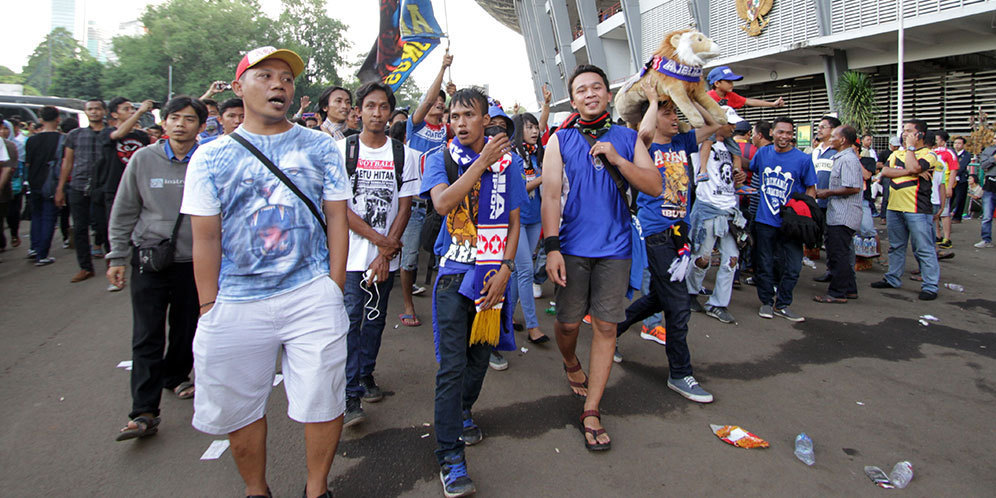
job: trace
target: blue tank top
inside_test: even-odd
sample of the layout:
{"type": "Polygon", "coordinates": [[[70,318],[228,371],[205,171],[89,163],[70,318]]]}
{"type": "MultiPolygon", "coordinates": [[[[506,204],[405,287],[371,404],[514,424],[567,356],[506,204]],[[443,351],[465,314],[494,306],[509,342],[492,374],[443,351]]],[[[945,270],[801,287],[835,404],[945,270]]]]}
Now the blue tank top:
{"type": "MultiPolygon", "coordinates": [[[[562,254],[592,258],[627,259],[631,257],[631,224],[629,210],[614,181],[603,165],[596,166],[593,158],[589,155],[590,145],[577,129],[571,128],[556,132],[564,165],[564,177],[561,197],[563,207],[562,220],[559,234],[562,254]]],[[[598,141],[611,143],[623,158],[632,161],[637,132],[622,126],[612,126],[598,141]]]]}

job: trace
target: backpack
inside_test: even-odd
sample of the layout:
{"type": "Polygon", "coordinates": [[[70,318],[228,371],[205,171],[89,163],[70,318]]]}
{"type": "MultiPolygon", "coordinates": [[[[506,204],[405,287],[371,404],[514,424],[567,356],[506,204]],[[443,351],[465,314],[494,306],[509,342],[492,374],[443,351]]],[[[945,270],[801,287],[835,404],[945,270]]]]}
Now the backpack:
{"type": "MultiPolygon", "coordinates": [[[[435,242],[441,229],[443,218],[435,209],[433,205],[430,197],[427,201],[427,209],[420,235],[421,248],[432,254],[435,242]]],[[[443,145],[444,162],[448,181],[451,186],[458,179],[459,175],[458,166],[449,153],[447,149],[443,145]]]]}
{"type": "Polygon", "coordinates": [[[50,171],[44,183],[41,187],[41,193],[45,199],[54,199],[60,176],[66,137],[68,135],[61,134],[57,146],[57,150],[53,158],[44,165],[50,171]]]}
{"type": "MultiPolygon", "coordinates": [[[[353,178],[353,191],[355,194],[357,183],[357,179],[354,175],[356,171],[357,167],[359,151],[359,135],[355,134],[346,137],[346,165],[347,175],[353,178]]],[[[392,138],[388,138],[392,141],[393,156],[395,171],[395,179],[399,193],[404,182],[403,177],[403,172],[405,160],[405,151],[403,143],[392,138]]]]}

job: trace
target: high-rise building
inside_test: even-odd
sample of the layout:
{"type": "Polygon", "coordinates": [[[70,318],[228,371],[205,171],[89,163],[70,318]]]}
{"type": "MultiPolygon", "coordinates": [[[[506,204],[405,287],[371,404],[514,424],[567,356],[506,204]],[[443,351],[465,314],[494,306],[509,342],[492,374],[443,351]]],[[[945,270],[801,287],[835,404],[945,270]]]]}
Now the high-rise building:
{"type": "Polygon", "coordinates": [[[75,38],[78,38],[76,22],[77,18],[76,7],[76,0],[51,0],[51,24],[50,31],[60,27],[64,28],[70,32],[75,38]]]}

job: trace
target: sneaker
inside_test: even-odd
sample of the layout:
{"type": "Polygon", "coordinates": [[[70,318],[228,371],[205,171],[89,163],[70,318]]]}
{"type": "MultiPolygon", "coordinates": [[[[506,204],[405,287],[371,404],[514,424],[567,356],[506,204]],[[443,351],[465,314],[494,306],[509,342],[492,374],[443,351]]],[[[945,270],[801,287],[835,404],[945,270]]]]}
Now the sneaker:
{"type": "Polygon", "coordinates": [[[462,454],[456,455],[445,457],[440,472],[440,478],[443,488],[444,496],[448,498],[452,498],[468,496],[477,492],[472,480],[468,476],[466,465],[462,454]]]}
{"type": "Polygon", "coordinates": [[[771,305],[763,305],[759,308],[758,315],[763,318],[769,319],[773,318],[773,309],[771,305]]]}
{"type": "Polygon", "coordinates": [[[80,270],[71,280],[72,283],[76,283],[90,278],[95,275],[94,271],[88,270],[80,270]]]}
{"type": "Polygon", "coordinates": [[[793,322],[801,322],[805,321],[805,318],[792,312],[787,306],[783,308],[775,309],[773,314],[777,316],[781,317],[793,322]]]}
{"type": "Polygon", "coordinates": [[[702,305],[698,301],[696,295],[692,294],[693,295],[689,295],[690,303],[690,311],[695,312],[704,312],[705,310],[702,305]]]}
{"type": "Polygon", "coordinates": [[[623,361],[623,357],[620,352],[619,353],[618,347],[616,347],[613,356],[613,361],[616,363],[620,363],[623,361]]]}
{"type": "Polygon", "coordinates": [[[109,284],[107,288],[108,293],[109,292],[118,292],[124,289],[122,288],[124,287],[119,287],[113,284],[109,284]]]}
{"type": "Polygon", "coordinates": [[[993,248],[994,246],[992,242],[988,242],[983,240],[973,245],[976,248],[993,248]]]}
{"type": "Polygon", "coordinates": [[[534,299],[538,299],[538,298],[542,297],[542,286],[534,283],[533,286],[533,295],[534,299]]]}
{"type": "Polygon", "coordinates": [[[98,246],[98,247],[93,248],[91,251],[91,256],[95,258],[102,258],[105,254],[102,248],[98,246]]]}
{"type": "Polygon", "coordinates": [[[735,319],[729,312],[727,308],[725,307],[710,306],[705,313],[708,316],[715,318],[723,323],[729,324],[730,323],[736,323],[735,319]]]}
{"type": "Polygon", "coordinates": [[[34,264],[34,266],[38,267],[45,266],[51,264],[55,262],[55,258],[53,257],[49,257],[37,260],[34,264]]]}
{"type": "Polygon", "coordinates": [[[508,363],[506,359],[498,352],[493,350],[490,356],[489,363],[489,367],[497,371],[502,371],[508,369],[508,363]]]}
{"type": "Polygon", "coordinates": [[[66,238],[64,238],[62,243],[62,247],[63,249],[67,249],[70,248],[71,244],[70,239],[66,238]]]}
{"type": "Polygon", "coordinates": [[[587,324],[591,324],[591,318],[590,313],[589,315],[585,315],[583,318],[583,323],[587,324]]]}
{"type": "Polygon", "coordinates": [[[376,383],[372,375],[370,375],[361,377],[360,382],[365,391],[362,397],[362,401],[373,403],[377,402],[383,399],[384,395],[382,390],[376,383]]]}
{"type": "Polygon", "coordinates": [[[482,430],[474,423],[470,410],[463,410],[463,431],[460,438],[464,441],[465,445],[470,446],[476,445],[482,441],[484,436],[482,430]]]}
{"type": "Polygon", "coordinates": [[[680,394],[690,400],[701,403],[711,403],[713,400],[713,395],[702,389],[693,376],[690,375],[679,379],[669,378],[667,384],[670,389],[680,394]]]}
{"type": "Polygon", "coordinates": [[[425,293],[427,289],[423,286],[413,285],[412,292],[413,297],[414,296],[419,296],[425,293]]]}
{"type": "Polygon", "coordinates": [[[878,281],[870,283],[870,287],[878,289],[885,289],[896,288],[884,279],[883,279],[878,281]]]}
{"type": "Polygon", "coordinates": [[[362,408],[360,398],[356,397],[347,397],[346,402],[346,408],[344,416],[343,427],[348,427],[361,423],[366,419],[365,414],[362,408]]]}
{"type": "Polygon", "coordinates": [[[713,290],[703,287],[699,289],[699,295],[706,296],[710,296],[713,294],[713,290]]]}
{"type": "Polygon", "coordinates": [[[921,291],[918,296],[919,300],[929,301],[937,298],[937,293],[928,291],[921,291]]]}
{"type": "Polygon", "coordinates": [[[37,258],[37,252],[34,250],[29,250],[26,255],[25,259],[31,260],[37,258]]]}
{"type": "Polygon", "coordinates": [[[937,243],[937,247],[944,249],[949,249],[953,247],[953,242],[949,239],[943,239],[942,241],[937,243]]]}
{"type": "Polygon", "coordinates": [[[662,345],[666,345],[666,331],[665,327],[661,326],[657,326],[647,331],[641,331],[640,337],[646,340],[652,341],[662,345]]]}
{"type": "Polygon", "coordinates": [[[751,277],[747,277],[744,281],[747,285],[752,286],[756,286],[757,284],[754,276],[749,276],[751,277]]]}

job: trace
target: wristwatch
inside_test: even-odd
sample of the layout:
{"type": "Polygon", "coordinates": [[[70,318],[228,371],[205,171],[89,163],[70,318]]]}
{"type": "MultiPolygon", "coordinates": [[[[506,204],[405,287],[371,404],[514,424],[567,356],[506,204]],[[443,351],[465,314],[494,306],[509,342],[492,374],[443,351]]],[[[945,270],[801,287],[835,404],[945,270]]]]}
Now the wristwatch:
{"type": "Polygon", "coordinates": [[[517,269],[516,268],[514,261],[511,259],[503,259],[501,263],[501,264],[506,266],[511,270],[509,271],[513,272],[517,269]]]}
{"type": "Polygon", "coordinates": [[[916,151],[916,147],[912,146],[907,146],[906,149],[907,151],[911,151],[915,152],[916,151]]]}

